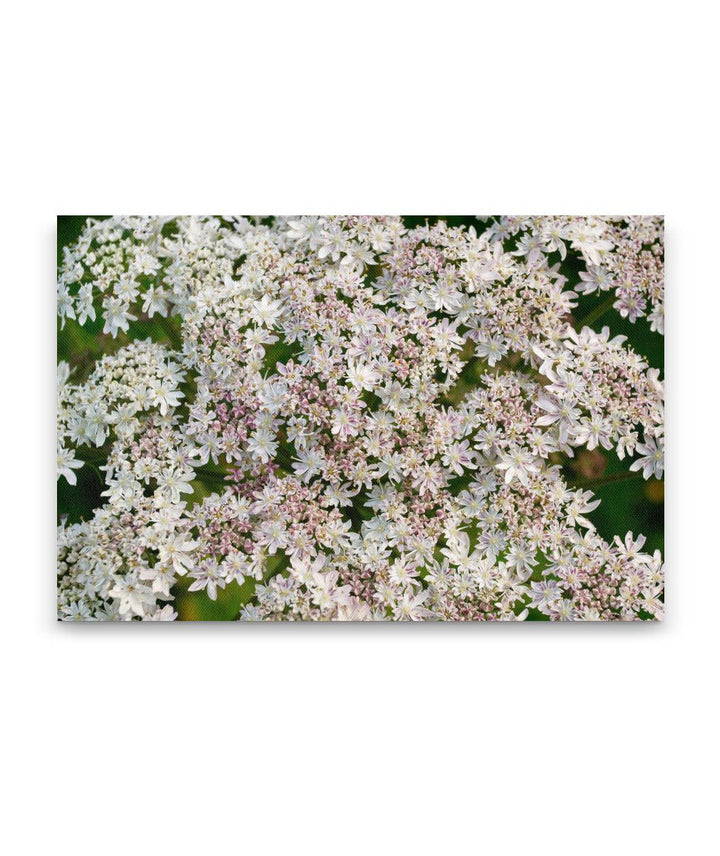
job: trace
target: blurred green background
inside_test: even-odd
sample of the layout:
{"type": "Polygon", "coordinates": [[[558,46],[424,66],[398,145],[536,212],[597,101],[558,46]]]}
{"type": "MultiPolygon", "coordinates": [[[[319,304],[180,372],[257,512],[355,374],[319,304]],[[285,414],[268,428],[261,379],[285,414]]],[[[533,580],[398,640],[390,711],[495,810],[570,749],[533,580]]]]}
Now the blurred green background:
{"type": "MultiPolygon", "coordinates": [[[[570,484],[583,484],[590,479],[597,483],[592,488],[602,504],[589,515],[601,535],[610,541],[615,534],[623,535],[628,531],[647,536],[645,551],[664,550],[664,482],[653,479],[646,482],[640,478],[622,479],[629,461],[621,462],[614,453],[601,452],[581,452],[565,472],[570,484]],[[618,474],[622,480],[612,481],[618,474]]],[[[103,320],[87,323],[82,327],[72,320],[67,321],[63,330],[57,325],[57,358],[70,364],[75,382],[88,376],[95,361],[104,354],[113,353],[133,339],[148,338],[174,346],[179,341],[180,329],[178,319],[159,319],[131,321],[128,334],[121,334],[115,339],[102,333],[103,320]]],[[[648,320],[641,318],[633,325],[611,309],[599,314],[607,303],[608,294],[581,296],[573,316],[580,320],[595,315],[597,319],[592,325],[596,330],[607,325],[613,335],[624,334],[630,345],[664,376],[664,343],[662,335],[650,332],[648,320]]],[[[217,601],[211,601],[203,591],[187,595],[188,580],[182,579],[174,591],[176,598],[175,607],[183,620],[231,620],[237,617],[240,606],[249,600],[255,584],[249,580],[241,587],[234,582],[219,592],[217,601]]],[[[104,485],[96,460],[77,471],[77,485],[72,487],[62,478],[57,484],[58,521],[65,516],[70,523],[90,518],[94,510],[102,505],[104,485]]],[[[57,223],[58,266],[62,257],[62,248],[76,240],[87,217],[104,215],[59,216],[57,223]]],[[[474,226],[480,231],[484,225],[474,216],[435,215],[431,216],[407,216],[403,218],[408,228],[443,219],[451,226],[474,226]]],[[[579,281],[578,271],[583,267],[571,252],[560,266],[571,287],[579,281]]],[[[190,501],[197,501],[212,491],[218,484],[217,478],[194,482],[195,491],[190,501]]],[[[77,453],[77,457],[90,461],[91,454],[82,446],[77,453]]],[[[559,253],[552,261],[560,261],[559,253]]]]}

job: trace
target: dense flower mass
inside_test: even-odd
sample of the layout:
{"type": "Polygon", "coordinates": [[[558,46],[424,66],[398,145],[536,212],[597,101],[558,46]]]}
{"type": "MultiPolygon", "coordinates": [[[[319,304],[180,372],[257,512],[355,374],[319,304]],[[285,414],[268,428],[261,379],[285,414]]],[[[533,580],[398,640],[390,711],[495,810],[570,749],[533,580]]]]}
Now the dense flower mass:
{"type": "Polygon", "coordinates": [[[58,368],[58,477],[74,485],[81,467],[94,467],[103,482],[103,501],[88,520],[61,523],[58,532],[58,606],[60,618],[173,620],[176,586],[214,598],[229,584],[243,585],[240,620],[521,620],[529,616],[555,620],[658,619],[663,615],[663,571],[660,553],[643,553],[645,537],[623,532],[605,541],[592,523],[599,502],[589,488],[569,476],[569,464],[581,450],[611,452],[642,479],[663,477],[663,387],[660,373],[607,327],[577,321],[577,306],[588,295],[608,294],[606,310],[663,334],[663,225],[656,217],[482,217],[472,226],[451,227],[443,220],[411,228],[401,217],[205,217],[89,218],[76,244],[65,248],[57,286],[60,323],[101,324],[107,352],[83,373],[62,361],[58,368]],[[165,324],[169,345],[132,332],[150,318],[165,324]],[[563,272],[565,259],[573,259],[574,281],[563,272]]]}

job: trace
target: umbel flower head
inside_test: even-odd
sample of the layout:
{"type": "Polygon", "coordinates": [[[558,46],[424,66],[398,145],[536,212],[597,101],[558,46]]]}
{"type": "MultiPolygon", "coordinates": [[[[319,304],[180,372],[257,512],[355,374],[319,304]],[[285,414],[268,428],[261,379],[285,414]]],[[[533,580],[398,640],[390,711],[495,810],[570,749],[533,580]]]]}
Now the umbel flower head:
{"type": "Polygon", "coordinates": [[[663,387],[659,372],[607,326],[576,321],[585,296],[608,292],[606,309],[658,336],[663,332],[663,234],[661,217],[479,217],[474,226],[450,227],[444,220],[411,228],[399,217],[205,217],[88,219],[76,244],[65,248],[58,283],[59,324],[93,325],[105,339],[105,355],[88,367],[58,366],[57,476],[74,486],[83,467],[93,467],[103,482],[102,501],[89,518],[58,529],[58,609],[60,619],[173,620],[177,588],[214,599],[227,586],[243,585],[240,620],[522,620],[528,616],[564,620],[662,618],[663,574],[661,555],[641,552],[646,538],[623,532],[607,542],[592,525],[599,499],[568,476],[577,452],[614,455],[640,479],[663,476],[663,387]],[[572,281],[562,270],[570,258],[577,272],[572,281]]]}

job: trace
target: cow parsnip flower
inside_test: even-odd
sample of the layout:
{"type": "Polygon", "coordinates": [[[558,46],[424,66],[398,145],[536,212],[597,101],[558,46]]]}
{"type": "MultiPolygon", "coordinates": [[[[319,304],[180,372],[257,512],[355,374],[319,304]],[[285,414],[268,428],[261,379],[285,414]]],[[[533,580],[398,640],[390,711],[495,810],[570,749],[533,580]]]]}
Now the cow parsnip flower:
{"type": "Polygon", "coordinates": [[[111,344],[84,379],[75,377],[64,362],[58,368],[58,476],[74,486],[82,466],[94,466],[104,482],[103,503],[88,520],[58,527],[58,608],[61,619],[174,620],[173,590],[181,576],[210,597],[234,582],[248,589],[241,620],[524,620],[532,610],[553,620],[661,618],[663,607],[662,558],[641,552],[645,539],[628,533],[608,543],[595,531],[591,515],[599,503],[591,490],[568,483],[562,468],[580,449],[613,451],[645,478],[663,475],[663,387],[658,371],[607,328],[574,321],[582,295],[609,293],[607,309],[660,335],[663,329],[663,235],[661,218],[579,217],[478,218],[477,227],[450,227],[443,221],[409,230],[400,217],[312,217],[119,217],[88,221],[75,245],[65,248],[57,286],[60,323],[99,324],[111,344]],[[132,336],[133,324],[152,317],[180,327],[172,346],[132,336]],[[574,285],[561,273],[560,261],[572,257],[580,268],[574,285]]]}

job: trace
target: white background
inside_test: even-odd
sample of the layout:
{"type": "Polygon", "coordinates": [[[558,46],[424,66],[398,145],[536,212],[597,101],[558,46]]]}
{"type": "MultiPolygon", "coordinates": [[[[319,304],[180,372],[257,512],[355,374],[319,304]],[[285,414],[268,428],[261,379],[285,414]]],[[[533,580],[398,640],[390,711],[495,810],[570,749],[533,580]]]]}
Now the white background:
{"type": "Polygon", "coordinates": [[[707,2],[508,3],[408,2],[183,3],[17,3],[3,12],[2,253],[3,305],[3,643],[2,762],[5,853],[287,853],[710,853],[718,843],[711,813],[717,811],[718,423],[718,240],[717,26],[707,2]],[[61,626],[54,622],[54,219],[56,213],[665,213],[667,220],[668,320],[667,622],[659,626],[61,626]]]}

